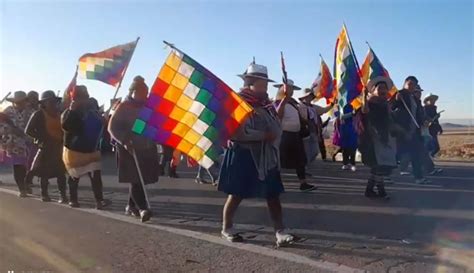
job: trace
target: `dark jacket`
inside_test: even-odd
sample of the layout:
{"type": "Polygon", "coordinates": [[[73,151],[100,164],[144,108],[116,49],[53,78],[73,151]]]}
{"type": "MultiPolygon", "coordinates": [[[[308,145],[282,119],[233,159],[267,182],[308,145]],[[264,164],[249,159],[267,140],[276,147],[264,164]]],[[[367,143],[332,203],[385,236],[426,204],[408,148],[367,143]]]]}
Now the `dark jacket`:
{"type": "Polygon", "coordinates": [[[433,105],[425,105],[424,108],[426,119],[431,122],[429,129],[430,134],[433,135],[433,136],[443,132],[441,125],[439,123],[439,117],[437,111],[437,106],[433,105]]]}
{"type": "Polygon", "coordinates": [[[100,115],[96,111],[78,110],[71,110],[67,109],[62,115],[61,121],[63,130],[65,131],[64,138],[64,146],[73,151],[85,153],[91,153],[97,151],[99,143],[103,130],[103,121],[100,115]]]}
{"type": "MultiPolygon", "coordinates": [[[[413,121],[409,113],[403,103],[404,100],[405,104],[411,112],[412,107],[416,110],[412,112],[412,113],[419,126],[422,126],[424,119],[424,110],[421,104],[421,101],[414,98],[412,94],[407,90],[400,90],[399,92],[401,95],[403,100],[397,100],[394,95],[391,101],[391,106],[393,113],[394,121],[403,128],[408,131],[412,128],[417,128],[413,121]],[[414,103],[414,106],[411,104],[414,103]]],[[[421,130],[417,129],[415,130],[419,135],[421,130]]]]}

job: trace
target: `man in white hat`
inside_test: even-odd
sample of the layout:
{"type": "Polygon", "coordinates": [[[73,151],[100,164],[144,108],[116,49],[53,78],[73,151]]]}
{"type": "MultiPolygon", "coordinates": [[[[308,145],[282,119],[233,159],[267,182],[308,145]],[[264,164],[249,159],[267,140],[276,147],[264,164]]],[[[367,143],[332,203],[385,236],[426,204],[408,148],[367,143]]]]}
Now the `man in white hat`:
{"type": "Polygon", "coordinates": [[[231,138],[231,145],[227,148],[221,169],[219,181],[218,190],[228,195],[223,211],[223,224],[221,234],[223,238],[231,242],[240,242],[244,239],[233,227],[233,220],[236,210],[243,199],[257,197],[266,199],[267,204],[274,227],[277,245],[285,245],[294,241],[296,237],[286,232],[283,222],[282,208],[279,196],[284,190],[279,167],[278,148],[278,139],[281,133],[281,129],[277,114],[268,96],[268,82],[273,82],[268,78],[266,66],[252,63],[244,74],[239,75],[244,81],[244,85],[239,94],[248,104],[252,106],[254,111],[231,138]]]}
{"type": "Polygon", "coordinates": [[[283,129],[280,145],[280,160],[282,168],[290,169],[294,169],[300,182],[300,190],[304,192],[315,190],[315,186],[311,185],[306,182],[306,164],[309,162],[305,151],[303,139],[310,137],[311,132],[310,132],[308,120],[308,111],[306,106],[299,103],[292,97],[295,90],[301,90],[301,88],[295,85],[293,81],[289,79],[287,85],[281,84],[273,85],[278,89],[275,101],[276,110],[281,121],[282,131],[283,129]]]}

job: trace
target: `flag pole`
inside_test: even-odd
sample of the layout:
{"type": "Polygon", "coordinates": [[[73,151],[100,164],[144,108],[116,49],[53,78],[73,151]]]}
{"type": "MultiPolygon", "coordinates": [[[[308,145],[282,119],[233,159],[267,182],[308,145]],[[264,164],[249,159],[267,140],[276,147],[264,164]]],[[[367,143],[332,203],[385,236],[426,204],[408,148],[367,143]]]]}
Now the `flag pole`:
{"type": "Polygon", "coordinates": [[[143,190],[147,204],[148,210],[151,210],[151,207],[148,196],[145,186],[144,180],[143,177],[139,164],[138,159],[136,154],[135,149],[132,148],[132,153],[135,163],[139,177],[141,185],[142,185],[143,190]]]}
{"type": "Polygon", "coordinates": [[[12,92],[11,91],[7,93],[0,101],[0,103],[2,103],[10,96],[12,92]]]}
{"type": "MultiPolygon", "coordinates": [[[[136,42],[135,40],[135,45],[131,56],[122,74],[121,80],[120,80],[113,97],[111,100],[112,101],[116,99],[117,95],[122,84],[122,82],[127,71],[127,70],[132,58],[137,45],[140,39],[140,37],[137,37],[136,42]]],[[[108,117],[108,114],[110,111],[112,107],[112,104],[111,104],[108,109],[105,113],[108,117]]]]}

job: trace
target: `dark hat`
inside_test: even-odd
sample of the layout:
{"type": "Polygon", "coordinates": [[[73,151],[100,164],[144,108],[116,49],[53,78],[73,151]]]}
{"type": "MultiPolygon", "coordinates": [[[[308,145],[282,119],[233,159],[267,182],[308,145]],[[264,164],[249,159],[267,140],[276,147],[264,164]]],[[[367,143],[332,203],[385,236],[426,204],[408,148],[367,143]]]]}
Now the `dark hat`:
{"type": "Polygon", "coordinates": [[[7,96],[6,100],[13,103],[17,103],[28,99],[27,94],[23,91],[15,91],[12,98],[8,98],[7,96]]]}
{"type": "Polygon", "coordinates": [[[54,91],[50,90],[46,90],[48,91],[44,91],[41,95],[41,97],[39,101],[42,102],[49,100],[61,100],[61,98],[57,97],[54,91]]]}
{"type": "Polygon", "coordinates": [[[410,81],[410,80],[415,82],[418,83],[418,79],[414,76],[408,76],[405,80],[405,82],[410,81]]]}

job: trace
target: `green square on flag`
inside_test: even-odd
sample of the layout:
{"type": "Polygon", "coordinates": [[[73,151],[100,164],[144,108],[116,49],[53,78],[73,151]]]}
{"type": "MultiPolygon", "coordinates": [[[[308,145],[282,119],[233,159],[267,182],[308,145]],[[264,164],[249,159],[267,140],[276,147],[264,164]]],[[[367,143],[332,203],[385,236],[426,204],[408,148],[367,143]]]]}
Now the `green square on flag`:
{"type": "Polygon", "coordinates": [[[136,119],[136,120],[133,126],[132,131],[138,134],[142,134],[146,126],[146,123],[143,121],[139,119],[136,119]]]}
{"type": "Polygon", "coordinates": [[[204,81],[204,75],[200,72],[198,70],[194,70],[189,80],[191,83],[198,87],[201,87],[204,81]]]}
{"type": "Polygon", "coordinates": [[[210,126],[206,131],[204,134],[204,136],[208,138],[209,140],[213,141],[217,139],[219,134],[219,132],[212,126],[210,126]]]}
{"type": "Polygon", "coordinates": [[[215,120],[216,116],[216,114],[210,110],[206,108],[204,108],[200,116],[199,115],[199,119],[209,125],[215,120]]]}
{"type": "Polygon", "coordinates": [[[212,98],[212,94],[206,90],[201,88],[198,94],[195,99],[195,100],[200,102],[204,105],[207,105],[211,98],[212,98]]]}

